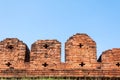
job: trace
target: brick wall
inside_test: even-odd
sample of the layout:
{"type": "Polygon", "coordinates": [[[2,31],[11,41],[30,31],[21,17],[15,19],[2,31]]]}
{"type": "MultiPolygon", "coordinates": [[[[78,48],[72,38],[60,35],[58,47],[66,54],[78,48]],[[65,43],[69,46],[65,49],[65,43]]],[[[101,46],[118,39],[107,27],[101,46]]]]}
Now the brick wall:
{"type": "Polygon", "coordinates": [[[95,64],[97,63],[96,50],[96,45],[95,41],[92,40],[88,35],[84,34],[76,34],[69,38],[65,44],[65,50],[66,54],[65,52],[66,56],[65,55],[66,59],[66,63],[70,64],[68,65],[73,65],[70,67],[75,68],[76,68],[80,69],[78,68],[86,69],[93,68],[91,69],[95,68],[95,64]]]}
{"type": "Polygon", "coordinates": [[[105,70],[107,69],[108,70],[120,70],[120,48],[112,48],[114,49],[107,50],[103,52],[99,59],[101,63],[99,64],[101,64],[101,68],[105,70]]]}
{"type": "Polygon", "coordinates": [[[10,69],[8,68],[15,69],[13,68],[18,69],[25,69],[25,64],[24,66],[25,60],[28,61],[24,58],[28,58],[27,57],[29,54],[29,50],[25,44],[21,41],[20,41],[16,38],[8,38],[0,42],[0,69],[10,69]]]}
{"type": "Polygon", "coordinates": [[[35,42],[31,45],[31,50],[28,49],[27,45],[18,39],[16,38],[7,38],[4,40],[0,42],[0,77],[26,77],[24,76],[31,77],[37,77],[50,76],[55,77],[53,76],[60,77],[105,77],[120,77],[120,48],[115,48],[108,50],[104,51],[101,55],[97,61],[96,52],[96,44],[94,40],[89,36],[87,34],[83,34],[77,33],[69,38],[66,42],[65,45],[65,62],[61,62],[61,44],[59,41],[55,40],[39,40],[35,42]]]}
{"type": "Polygon", "coordinates": [[[60,59],[61,47],[61,43],[56,40],[40,40],[36,41],[36,42],[32,44],[31,50],[30,61],[30,68],[33,69],[39,69],[37,70],[41,69],[39,70],[48,69],[57,69],[57,64],[60,64],[60,59]]]}

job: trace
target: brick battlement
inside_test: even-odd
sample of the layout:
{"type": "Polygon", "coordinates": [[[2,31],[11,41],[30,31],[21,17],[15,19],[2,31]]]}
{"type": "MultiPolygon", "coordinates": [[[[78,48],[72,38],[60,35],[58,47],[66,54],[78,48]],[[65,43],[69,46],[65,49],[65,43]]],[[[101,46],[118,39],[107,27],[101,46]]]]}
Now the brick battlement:
{"type": "Polygon", "coordinates": [[[97,61],[96,52],[96,45],[95,41],[86,34],[82,34],[76,33],[78,34],[74,35],[67,40],[65,44],[65,62],[61,62],[60,60],[61,56],[61,44],[59,41],[55,40],[38,40],[32,44],[31,48],[31,52],[28,48],[27,45],[18,39],[16,38],[7,38],[4,40],[0,42],[0,77],[45,77],[70,77],[85,77],[83,76],[90,77],[120,77],[120,48],[114,48],[103,52],[97,61]]]}

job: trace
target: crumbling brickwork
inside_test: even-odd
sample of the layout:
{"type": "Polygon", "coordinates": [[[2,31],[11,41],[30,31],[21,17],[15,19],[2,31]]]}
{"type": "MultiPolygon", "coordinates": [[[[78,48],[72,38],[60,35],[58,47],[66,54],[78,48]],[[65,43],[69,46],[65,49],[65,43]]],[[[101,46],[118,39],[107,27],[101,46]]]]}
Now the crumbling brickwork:
{"type": "Polygon", "coordinates": [[[112,48],[114,49],[104,51],[101,55],[97,61],[96,52],[96,44],[94,40],[89,36],[87,34],[83,34],[77,33],[69,38],[66,42],[65,45],[65,62],[61,62],[61,44],[59,41],[55,40],[39,40],[35,42],[31,45],[31,50],[28,49],[27,45],[18,39],[16,38],[7,38],[4,40],[0,42],[0,77],[51,77],[49,76],[56,77],[120,77],[120,48],[112,48]]]}

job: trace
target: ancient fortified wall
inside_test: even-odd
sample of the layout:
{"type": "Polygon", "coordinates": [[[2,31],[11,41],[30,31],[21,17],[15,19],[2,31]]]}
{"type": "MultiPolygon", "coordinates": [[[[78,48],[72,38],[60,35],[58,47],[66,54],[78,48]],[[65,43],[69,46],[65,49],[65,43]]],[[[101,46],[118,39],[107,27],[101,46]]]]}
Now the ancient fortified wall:
{"type": "Polygon", "coordinates": [[[0,77],[45,77],[55,77],[53,76],[60,77],[120,77],[120,48],[115,48],[108,50],[104,51],[101,55],[97,61],[96,52],[96,44],[94,40],[90,38],[87,34],[81,34],[77,33],[79,34],[74,35],[67,40],[65,44],[65,62],[61,62],[60,57],[61,59],[61,44],[59,41],[55,40],[39,40],[33,43],[31,47],[31,52],[28,48],[26,44],[16,38],[7,38],[4,40],[0,42],[0,77]]]}

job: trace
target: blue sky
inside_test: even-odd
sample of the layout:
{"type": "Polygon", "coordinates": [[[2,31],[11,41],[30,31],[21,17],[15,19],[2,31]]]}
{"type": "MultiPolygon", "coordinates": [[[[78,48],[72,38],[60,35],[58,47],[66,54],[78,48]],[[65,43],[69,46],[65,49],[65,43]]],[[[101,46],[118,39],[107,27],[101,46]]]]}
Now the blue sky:
{"type": "Polygon", "coordinates": [[[97,45],[97,54],[98,56],[104,51],[108,49],[115,48],[120,48],[120,21],[120,0],[0,0],[0,40],[2,40],[8,37],[13,37],[18,38],[23,41],[30,47],[32,43],[39,39],[56,39],[62,42],[62,61],[64,61],[63,54],[64,56],[64,44],[68,38],[74,34],[79,33],[86,33],[90,36],[96,41],[97,45]]]}

